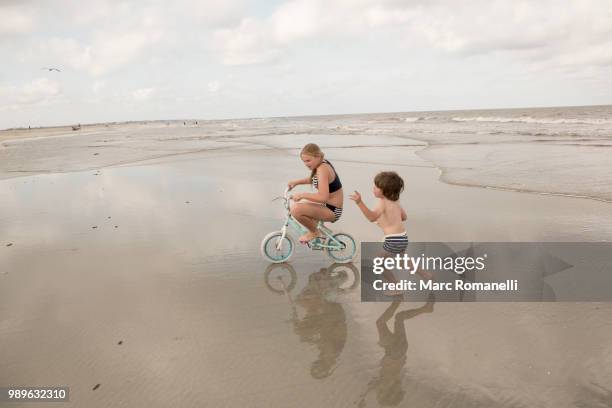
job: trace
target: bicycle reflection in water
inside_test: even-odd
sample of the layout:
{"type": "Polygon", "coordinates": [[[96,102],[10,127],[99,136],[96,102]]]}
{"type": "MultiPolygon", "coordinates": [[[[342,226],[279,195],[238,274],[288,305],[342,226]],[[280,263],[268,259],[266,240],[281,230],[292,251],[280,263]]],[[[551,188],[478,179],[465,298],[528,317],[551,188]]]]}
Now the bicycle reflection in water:
{"type": "MultiPolygon", "coordinates": [[[[346,314],[341,304],[335,301],[339,294],[351,292],[359,287],[359,271],[353,264],[334,264],[328,268],[323,268],[309,275],[308,282],[295,298],[291,293],[295,287],[298,279],[295,269],[290,264],[271,264],[266,270],[264,276],[267,287],[275,293],[286,296],[292,309],[291,321],[295,332],[303,342],[315,345],[319,351],[318,357],[311,365],[310,375],[316,379],[323,379],[331,375],[344,348],[347,338],[346,314]]],[[[383,406],[394,406],[400,404],[405,395],[402,384],[402,370],[405,366],[408,343],[406,335],[405,321],[425,313],[434,312],[435,295],[430,294],[427,303],[420,307],[397,312],[402,300],[394,300],[376,321],[376,326],[379,340],[378,344],[384,351],[377,375],[368,382],[366,389],[359,397],[357,406],[365,408],[367,395],[374,390],[377,403],[383,406]],[[388,325],[393,322],[392,330],[388,325]]]]}
{"type": "Polygon", "coordinates": [[[322,379],[331,375],[336,367],[338,359],[344,348],[347,338],[347,328],[345,311],[342,305],[336,301],[338,296],[352,291],[359,286],[359,270],[350,262],[349,264],[334,264],[327,268],[322,268],[308,276],[308,283],[294,298],[291,293],[297,282],[297,274],[290,264],[271,264],[266,270],[264,276],[267,287],[272,291],[286,296],[292,309],[291,321],[295,332],[301,341],[316,346],[319,352],[317,359],[311,363],[310,373],[313,378],[322,379]]]}

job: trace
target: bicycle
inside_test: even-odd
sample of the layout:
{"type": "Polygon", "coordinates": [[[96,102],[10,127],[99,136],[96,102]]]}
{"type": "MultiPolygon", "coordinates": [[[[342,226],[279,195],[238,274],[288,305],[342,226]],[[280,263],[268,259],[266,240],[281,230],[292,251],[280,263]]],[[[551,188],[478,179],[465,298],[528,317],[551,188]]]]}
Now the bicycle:
{"type": "MultiPolygon", "coordinates": [[[[293,230],[301,236],[309,231],[293,217],[290,210],[290,199],[288,195],[290,188],[286,188],[283,197],[276,197],[273,201],[280,199],[284,200],[284,205],[286,212],[285,221],[281,230],[272,232],[266,235],[262,240],[260,249],[263,258],[272,263],[278,263],[287,262],[294,253],[295,247],[293,238],[288,234],[289,230],[293,230]]],[[[357,246],[354,239],[350,234],[342,232],[334,232],[319,221],[317,226],[318,231],[322,233],[325,237],[318,237],[306,243],[311,250],[324,250],[331,259],[338,263],[348,263],[355,257],[357,250],[357,246]]]]}

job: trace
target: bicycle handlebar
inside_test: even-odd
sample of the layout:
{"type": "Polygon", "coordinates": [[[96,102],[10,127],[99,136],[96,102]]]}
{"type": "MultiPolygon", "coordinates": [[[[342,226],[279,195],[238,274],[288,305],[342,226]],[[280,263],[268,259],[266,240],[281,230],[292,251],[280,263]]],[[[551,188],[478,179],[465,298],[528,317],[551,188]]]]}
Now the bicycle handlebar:
{"type": "Polygon", "coordinates": [[[271,201],[275,201],[279,199],[283,199],[287,202],[290,198],[289,196],[288,198],[288,194],[292,189],[288,187],[287,187],[284,192],[283,196],[279,196],[271,200],[271,201]]]}

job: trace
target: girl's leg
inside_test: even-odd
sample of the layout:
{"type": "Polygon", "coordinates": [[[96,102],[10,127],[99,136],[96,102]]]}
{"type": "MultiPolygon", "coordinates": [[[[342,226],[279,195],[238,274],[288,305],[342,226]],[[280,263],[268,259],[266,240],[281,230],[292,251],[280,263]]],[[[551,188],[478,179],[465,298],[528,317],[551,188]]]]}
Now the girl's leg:
{"type": "Polygon", "coordinates": [[[328,208],[322,205],[313,203],[296,203],[291,210],[291,214],[303,225],[310,231],[299,238],[301,242],[307,242],[314,238],[318,235],[316,227],[319,220],[326,221],[333,221],[335,217],[333,212],[328,208]]]}

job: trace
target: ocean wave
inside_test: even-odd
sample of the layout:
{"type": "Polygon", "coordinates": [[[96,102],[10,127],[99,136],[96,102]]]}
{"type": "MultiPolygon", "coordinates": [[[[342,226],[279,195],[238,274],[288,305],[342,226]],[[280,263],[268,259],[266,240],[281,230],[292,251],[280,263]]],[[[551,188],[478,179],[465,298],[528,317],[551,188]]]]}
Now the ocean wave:
{"type": "Polygon", "coordinates": [[[367,121],[368,124],[384,123],[405,122],[409,122],[409,123],[427,120],[436,118],[434,117],[412,116],[407,117],[403,117],[397,116],[399,117],[388,117],[378,118],[372,119],[367,121]]]}
{"type": "Polygon", "coordinates": [[[480,116],[476,117],[453,117],[451,121],[460,122],[488,122],[511,123],[523,123],[546,124],[584,124],[595,125],[612,124],[612,119],[602,118],[586,118],[582,119],[574,118],[534,118],[530,116],[516,117],[487,117],[480,116]]]}
{"type": "Polygon", "coordinates": [[[338,125],[334,126],[328,126],[327,129],[331,131],[337,132],[339,134],[355,134],[355,133],[364,131],[366,129],[360,128],[362,127],[357,127],[345,125],[338,125]]]}

